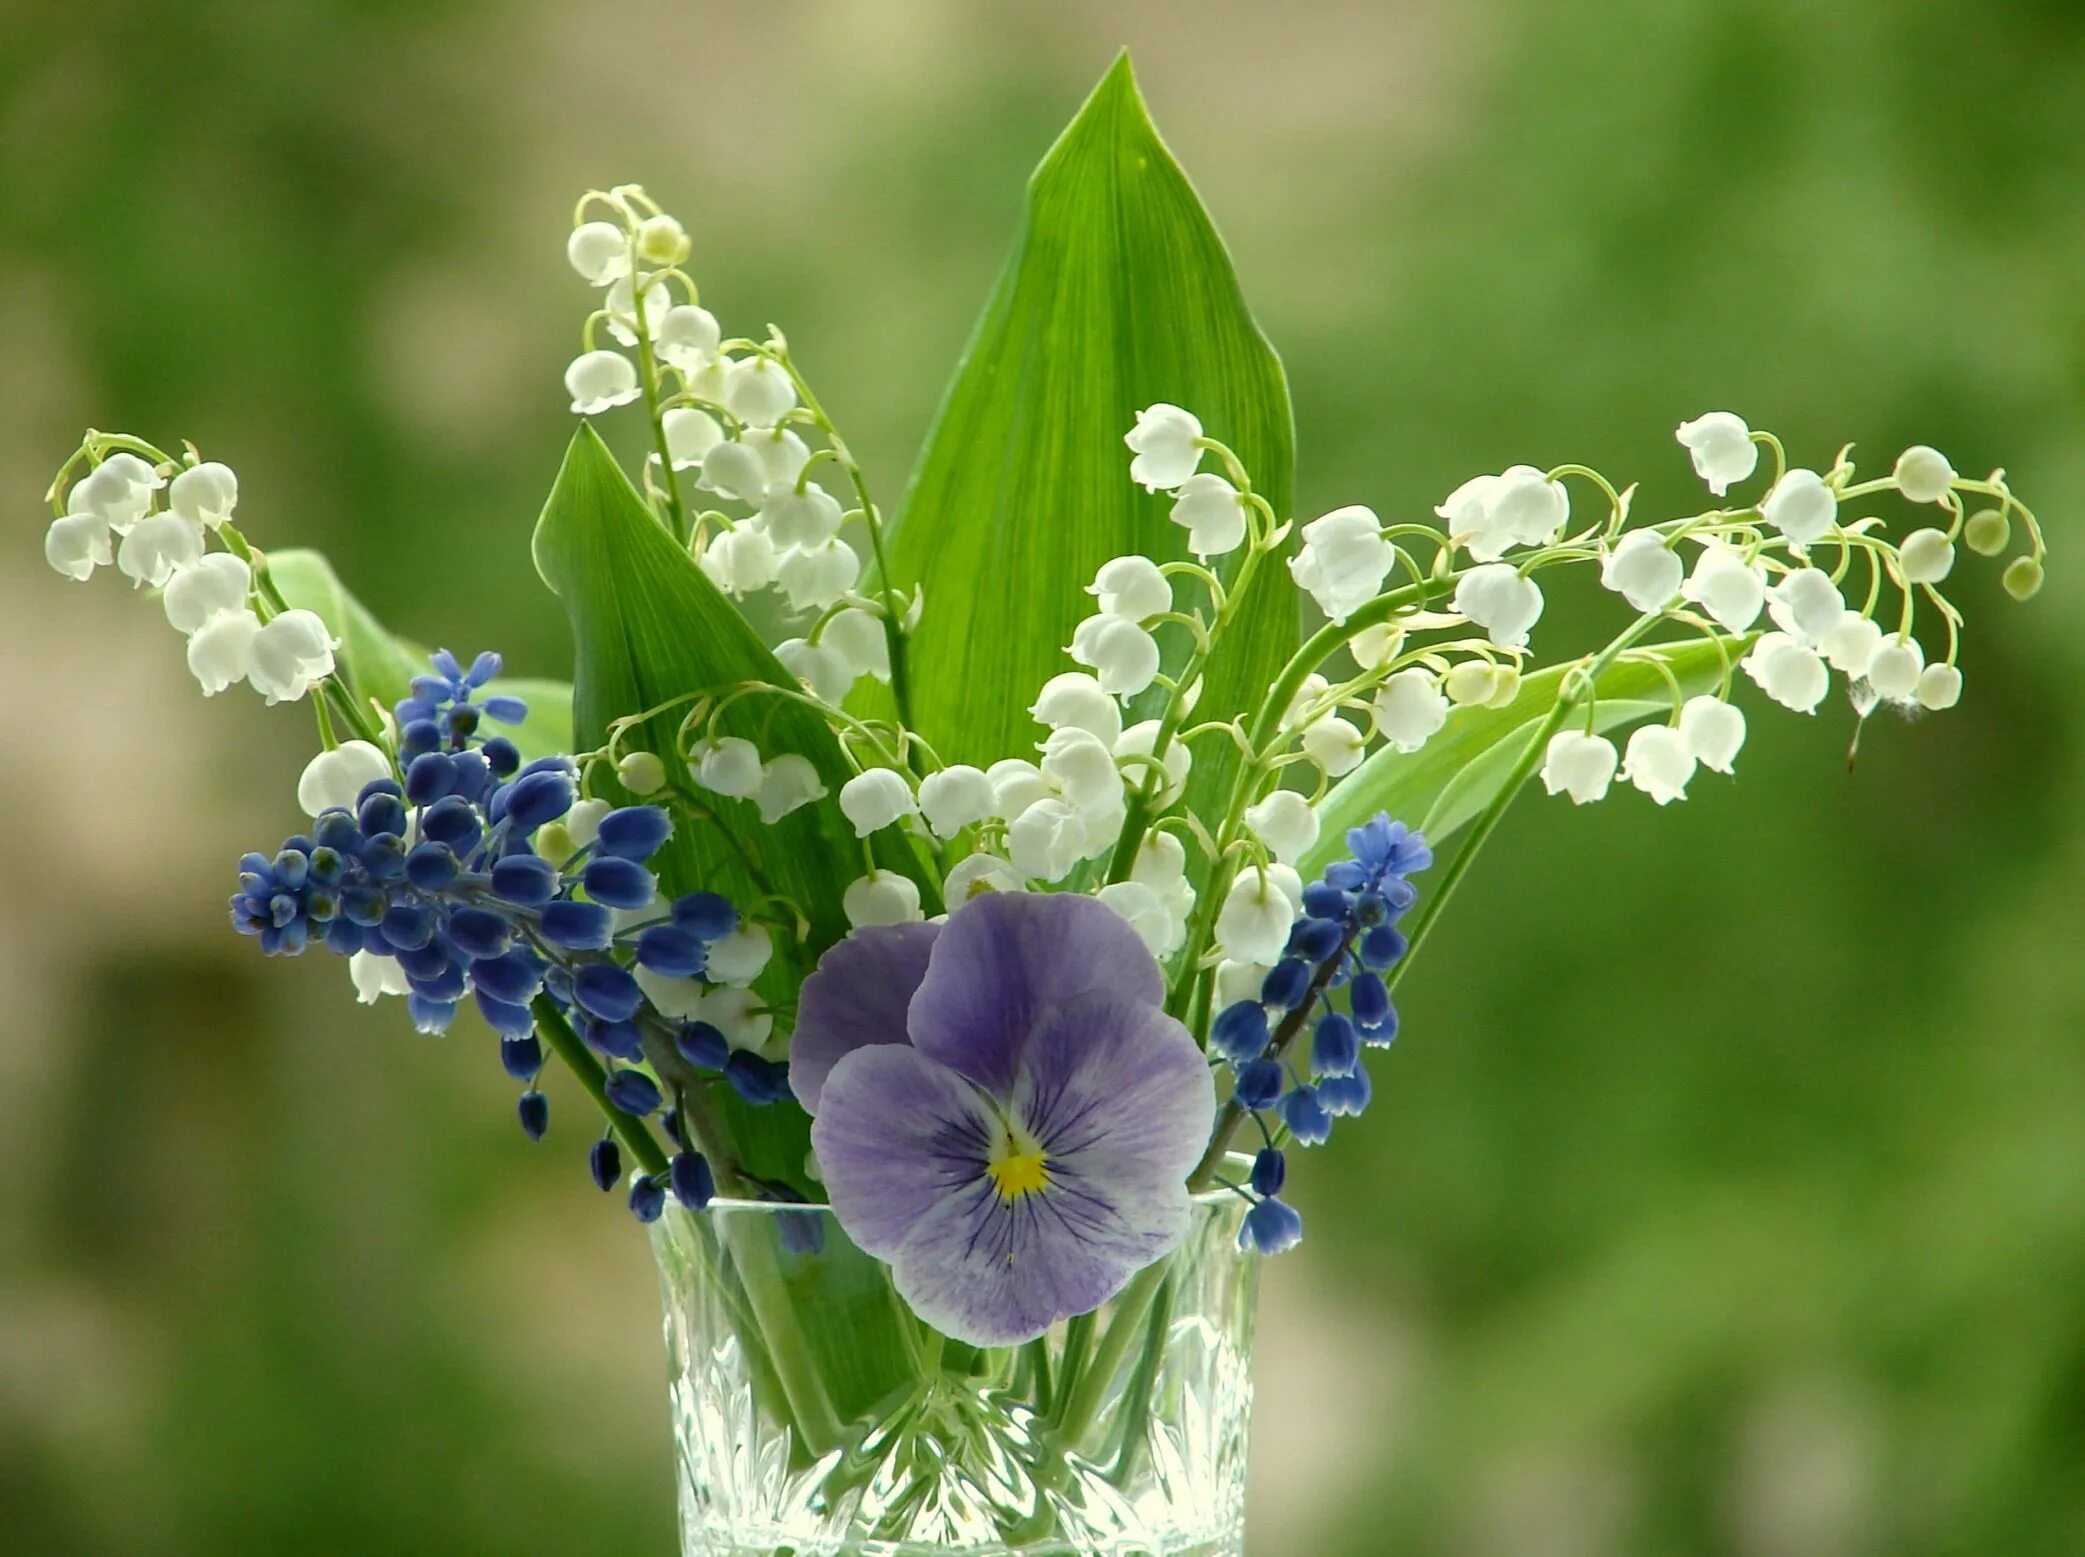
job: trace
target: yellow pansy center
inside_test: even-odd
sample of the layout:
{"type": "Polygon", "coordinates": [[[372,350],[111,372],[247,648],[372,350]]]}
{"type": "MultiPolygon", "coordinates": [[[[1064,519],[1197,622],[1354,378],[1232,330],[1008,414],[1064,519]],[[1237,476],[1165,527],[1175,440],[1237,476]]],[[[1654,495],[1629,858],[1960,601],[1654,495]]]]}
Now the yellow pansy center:
{"type": "Polygon", "coordinates": [[[987,1173],[1001,1197],[1009,1202],[1047,1188],[1050,1181],[1047,1169],[1048,1155],[1037,1141],[1025,1131],[1009,1123],[1003,1126],[987,1165],[987,1173]]]}

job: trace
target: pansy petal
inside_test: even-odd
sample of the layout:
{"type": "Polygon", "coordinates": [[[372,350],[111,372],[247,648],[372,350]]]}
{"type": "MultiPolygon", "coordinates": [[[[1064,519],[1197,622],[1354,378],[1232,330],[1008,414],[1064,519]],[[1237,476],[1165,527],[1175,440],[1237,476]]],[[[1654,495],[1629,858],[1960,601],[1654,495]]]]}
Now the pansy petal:
{"type": "Polygon", "coordinates": [[[823,1108],[813,1121],[812,1142],[833,1211],[854,1243],[875,1256],[891,1258],[925,1216],[973,1183],[983,1182],[995,1125],[984,1098],[959,1075],[905,1044],[873,1044],[844,1055],[827,1078],[823,1108]]]}
{"type": "Polygon", "coordinates": [[[830,949],[801,988],[797,1024],[790,1048],[790,1082],[800,1103],[815,1116],[828,1075],[844,1056],[869,1045],[908,1045],[907,1008],[925,973],[941,927],[919,921],[863,928],[830,949]]]}
{"type": "Polygon", "coordinates": [[[1185,1211],[1184,1181],[1205,1150],[1214,1120],[1214,1087],[1208,1062],[1186,1027],[1160,1010],[1108,993],[1092,993],[1047,1012],[1027,1045],[1011,1109],[1044,1148],[1053,1180],[1075,1168],[1081,1177],[1111,1189],[1121,1183],[1182,1190],[1178,1205],[1185,1211]]]}
{"type": "Polygon", "coordinates": [[[1136,931],[1113,909],[1083,895],[992,893],[978,896],[949,916],[912,1003],[907,1024],[916,1046],[1002,1098],[1012,1090],[1023,1045],[1043,1010],[1097,990],[1155,1007],[1164,999],[1163,974],[1136,931]]]}

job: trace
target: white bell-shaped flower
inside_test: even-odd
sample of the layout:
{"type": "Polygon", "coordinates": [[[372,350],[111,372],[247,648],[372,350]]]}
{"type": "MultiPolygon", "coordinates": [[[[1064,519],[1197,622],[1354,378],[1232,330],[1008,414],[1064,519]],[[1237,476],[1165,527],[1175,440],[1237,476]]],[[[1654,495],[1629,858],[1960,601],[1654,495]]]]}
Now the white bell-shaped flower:
{"type": "Polygon", "coordinates": [[[1179,486],[1169,516],[1173,523],[1189,530],[1188,549],[1201,558],[1227,554],[1243,543],[1248,532],[1249,506],[1245,496],[1223,476],[1209,471],[1189,475],[1179,486]]]}
{"type": "Polygon", "coordinates": [[[1090,617],[1078,625],[1068,652],[1075,661],[1092,668],[1103,691],[1118,697],[1133,697],[1150,687],[1160,668],[1160,652],[1154,636],[1128,617],[1103,614],[1090,617]]]}
{"type": "Polygon", "coordinates": [[[857,775],[842,786],[838,798],[840,809],[854,827],[858,837],[865,837],[904,818],[918,814],[918,800],[904,776],[889,768],[871,768],[857,775]]]}
{"type": "Polygon", "coordinates": [[[887,683],[891,676],[888,635],[882,618],[860,608],[848,607],[827,620],[821,633],[821,641],[844,656],[855,677],[870,676],[887,683]]]}
{"type": "Polygon", "coordinates": [[[1172,586],[1155,561],[1139,555],[1125,555],[1104,563],[1086,592],[1096,597],[1100,613],[1141,621],[1171,609],[1173,604],[1172,586]]]}
{"type": "Polygon", "coordinates": [[[588,221],[575,226],[568,239],[567,255],[572,267],[584,279],[595,286],[606,286],[630,272],[630,237],[622,227],[605,221],[588,221]]]}
{"type": "Polygon", "coordinates": [[[1919,678],[1925,667],[1923,650],[1918,640],[1907,636],[1888,637],[1870,661],[1866,678],[1875,692],[1884,699],[1901,702],[1914,699],[1919,678]]]}
{"type": "Polygon", "coordinates": [[[860,558],[848,544],[836,536],[816,546],[793,548],[781,554],[777,567],[777,581],[787,597],[791,611],[823,610],[854,589],[861,575],[860,558]]]}
{"type": "Polygon", "coordinates": [[[1237,962],[1271,964],[1283,954],[1299,908],[1300,890],[1294,897],[1283,890],[1283,882],[1275,866],[1266,869],[1248,868],[1234,879],[1221,906],[1214,931],[1215,940],[1226,956],[1237,962]]]}
{"type": "MultiPolygon", "coordinates": [[[[625,348],[634,348],[639,345],[634,284],[630,277],[624,276],[611,284],[604,301],[608,314],[605,322],[610,335],[625,348]]],[[[647,280],[643,296],[643,325],[645,338],[655,340],[673,304],[670,289],[663,281],[647,280]]]]}
{"type": "Polygon", "coordinates": [[[1174,405],[1159,402],[1136,413],[1136,424],[1123,440],[1134,455],[1129,478],[1149,491],[1178,489],[1195,471],[1203,454],[1197,442],[1202,436],[1202,426],[1192,414],[1174,405]]]}
{"type": "Polygon", "coordinates": [[[1302,527],[1303,549],[1288,561],[1289,571],[1296,584],[1311,595],[1324,615],[1339,623],[1378,593],[1396,558],[1391,544],[1382,538],[1379,518],[1365,506],[1353,505],[1333,511],[1302,527]]]}
{"type": "Polygon", "coordinates": [[[667,447],[675,469],[680,470],[701,468],[709,451],[723,441],[723,431],[713,416],[698,408],[680,406],[664,411],[661,421],[667,447]]]}
{"type": "Polygon", "coordinates": [[[237,478],[231,468],[219,462],[203,462],[182,471],[173,477],[168,490],[168,503],[171,510],[192,522],[214,528],[228,522],[236,507],[238,496],[237,478]]]}
{"type": "Polygon", "coordinates": [[[773,945],[771,934],[765,926],[749,921],[743,921],[730,932],[707,945],[704,974],[711,982],[742,988],[751,985],[760,975],[772,959],[773,945]]]}
{"type": "Polygon", "coordinates": [[[792,638],[777,645],[773,651],[776,659],[815,697],[828,704],[837,706],[843,702],[855,679],[853,668],[842,654],[824,643],[812,643],[802,638],[792,638]]]}
{"type": "Polygon", "coordinates": [[[1944,580],[1951,571],[1955,557],[1954,545],[1945,532],[1931,527],[1918,529],[1907,536],[1900,547],[1899,560],[1906,582],[1912,584],[1936,584],[1944,580]]]}
{"type": "Polygon", "coordinates": [[[172,512],[158,512],[139,521],[123,539],[116,553],[116,566],[140,587],[162,587],[177,568],[188,567],[204,556],[205,533],[202,525],[172,512]]]}
{"type": "Polygon", "coordinates": [[[1795,547],[1806,548],[1830,533],[1837,522],[1837,495],[1815,471],[1803,468],[1787,470],[1775,484],[1762,504],[1763,517],[1795,547]]]}
{"type": "Polygon", "coordinates": [[[639,966],[634,973],[638,984],[657,1012],[674,1022],[703,1022],[717,1029],[733,1049],[758,1051],[772,1034],[773,1018],[764,998],[747,989],[730,986],[712,986],[697,978],[673,978],[639,966]]]}
{"type": "Polygon", "coordinates": [[[615,807],[605,798],[589,797],[574,801],[563,820],[569,836],[575,848],[591,847],[597,841],[600,824],[615,807]]]}
{"type": "Polygon", "coordinates": [[[1304,732],[1300,744],[1305,754],[1329,777],[1338,778],[1358,767],[1365,756],[1365,741],[1361,731],[1345,719],[1335,715],[1329,715],[1314,722],[1304,732]]]}
{"type": "Polygon", "coordinates": [[[46,532],[45,557],[51,567],[68,578],[85,582],[97,567],[110,564],[112,557],[110,526],[99,514],[81,512],[68,514],[53,521],[46,532]]]}
{"type": "Polygon", "coordinates": [[[752,798],[760,792],[763,776],[761,759],[757,747],[750,741],[739,737],[728,736],[698,743],[690,752],[694,783],[713,793],[736,798],[752,798]]]}
{"type": "Polygon", "coordinates": [[[228,552],[206,553],[193,564],[176,569],[165,584],[162,602],[170,624],[183,635],[195,633],[216,614],[247,609],[252,587],[251,567],[242,559],[228,552]]]}
{"type": "Polygon", "coordinates": [[[1484,492],[1484,502],[1491,528],[1507,537],[1514,545],[1537,546],[1550,544],[1560,535],[1569,519],[1569,497],[1564,485],[1531,466],[1515,465],[1502,472],[1484,492]]]}
{"type": "Polygon", "coordinates": [[[571,409],[579,415],[592,416],[637,399],[641,393],[636,368],[627,357],[613,350],[599,349],[583,353],[572,361],[565,374],[565,386],[571,397],[571,409]]]}
{"type": "Polygon", "coordinates": [[[1645,725],[1635,730],[1628,740],[1622,777],[1661,806],[1685,797],[1684,790],[1696,767],[1696,759],[1687,742],[1678,730],[1666,725],[1645,725]]]}
{"type": "Polygon", "coordinates": [[[247,678],[252,669],[254,644],[262,628],[258,616],[245,607],[217,612],[189,636],[186,655],[188,667],[200,683],[205,696],[212,696],[247,678]]]}
{"type": "Polygon", "coordinates": [[[774,426],[797,405],[797,392],[789,374],[772,359],[762,356],[751,356],[733,362],[726,371],[722,403],[735,416],[748,425],[761,428],[774,426]]]}
{"type": "MultiPolygon", "coordinates": [[[[1192,763],[1192,755],[1186,744],[1177,738],[1168,742],[1161,765],[1165,778],[1157,800],[1161,808],[1170,807],[1183,794],[1192,763]]],[[[1161,722],[1155,719],[1142,721],[1125,729],[1111,747],[1117,759],[1148,758],[1152,755],[1161,722]]],[[[1149,763],[1129,764],[1127,781],[1130,788],[1141,791],[1149,784],[1153,770],[1149,763]]]]}
{"type": "Polygon", "coordinates": [[[1686,570],[1680,557],[1666,545],[1664,537],[1654,531],[1642,528],[1627,532],[1602,561],[1601,582],[1604,587],[1619,594],[1640,614],[1671,606],[1680,592],[1686,570]]]}
{"type": "Polygon", "coordinates": [[[1081,856],[1084,860],[1095,860],[1112,854],[1127,819],[1126,803],[1119,798],[1113,806],[1080,813],[1085,832],[1081,856]]]}
{"type": "Polygon", "coordinates": [[[1141,882],[1163,896],[1185,879],[1186,849],[1180,839],[1170,832],[1154,829],[1146,832],[1132,862],[1131,879],[1141,882]]]}
{"type": "Polygon", "coordinates": [[[769,485],[794,485],[802,474],[810,458],[809,446],[794,431],[784,426],[770,427],[747,427],[740,432],[741,441],[759,456],[766,471],[769,485]]]}
{"type": "Polygon", "coordinates": [[[1375,695],[1373,709],[1379,733],[1399,752],[1416,752],[1444,726],[1450,706],[1431,672],[1416,666],[1393,673],[1375,695]]]}
{"type": "Polygon", "coordinates": [[[1759,450],[1745,421],[1730,412],[1716,411],[1684,423],[1677,429],[1677,439],[1689,452],[1696,472],[1713,494],[1725,496],[1731,486],[1750,478],[1757,466],[1759,450]]]}
{"type": "Polygon", "coordinates": [[[1768,591],[1768,612],[1775,624],[1807,646],[1815,648],[1840,623],[1848,608],[1829,574],[1818,568],[1806,567],[1790,573],[1768,591]]]}
{"type": "Polygon", "coordinates": [[[1854,680],[1864,679],[1869,666],[1882,644],[1882,630],[1875,622],[1858,611],[1849,608],[1844,610],[1838,622],[1822,636],[1818,646],[1830,666],[1854,680]]]}
{"type": "Polygon", "coordinates": [[[1053,728],[1072,726],[1088,729],[1111,747],[1122,731],[1121,708],[1093,676],[1080,672],[1065,672],[1053,677],[1046,683],[1029,711],[1037,721],[1053,728]]]}
{"type": "Polygon", "coordinates": [[[1712,540],[1705,546],[1681,592],[1728,632],[1737,633],[1749,629],[1764,607],[1766,595],[1765,571],[1758,563],[1747,563],[1742,553],[1725,543],[1712,540]]]}
{"type": "Polygon", "coordinates": [[[1405,628],[1399,621],[1371,625],[1354,634],[1348,641],[1348,648],[1358,666],[1365,670],[1379,670],[1391,663],[1402,651],[1406,634],[1405,628]]]}
{"type": "Polygon", "coordinates": [[[1086,815],[1098,815],[1114,808],[1122,803],[1123,778],[1112,750],[1090,731],[1069,726],[1052,731],[1042,744],[1040,770],[1054,792],[1086,815]]]}
{"type": "Polygon", "coordinates": [[[395,957],[381,956],[365,951],[357,951],[350,956],[348,964],[349,975],[359,1003],[374,1004],[383,996],[408,996],[412,992],[408,976],[395,957]]]}
{"type": "Polygon", "coordinates": [[[991,891],[1022,892],[1027,890],[1026,881],[1008,861],[990,853],[978,852],[968,856],[950,870],[943,886],[943,901],[952,912],[977,895],[991,891]]]}
{"type": "Polygon", "coordinates": [[[295,607],[269,620],[253,640],[249,682],[271,704],[304,698],[313,683],[334,671],[337,641],[317,613],[295,607]]]}
{"type": "Polygon", "coordinates": [[[1580,730],[1561,730],[1552,737],[1546,748],[1540,778],[1548,795],[1568,794],[1574,804],[1582,805],[1597,802],[1606,795],[1619,764],[1619,756],[1612,742],[1601,736],[1580,730]]]}
{"type": "Polygon", "coordinates": [[[1735,757],[1743,746],[1747,732],[1744,714],[1733,704],[1713,695],[1701,694],[1690,698],[1681,706],[1678,730],[1688,749],[1701,766],[1723,774],[1732,772],[1735,757]]]}
{"type": "Polygon", "coordinates": [[[68,492],[68,513],[94,513],[120,536],[151,509],[153,493],[167,483],[147,461],[127,451],[120,451],[107,457],[68,492]]]}
{"type": "Polygon", "coordinates": [[[1829,689],[1829,673],[1821,657],[1784,632],[1763,633],[1741,663],[1747,675],[1772,699],[1795,712],[1812,713],[1829,689]]]}
{"type": "Polygon", "coordinates": [[[768,469],[759,452],[745,442],[726,440],[713,445],[704,454],[698,484],[701,488],[745,503],[759,503],[771,483],[768,469]]]}
{"type": "Polygon", "coordinates": [[[1215,997],[1213,1009],[1220,1011],[1243,1000],[1258,1000],[1268,973],[1272,971],[1272,963],[1243,962],[1226,958],[1218,965],[1214,979],[1215,997]]]}
{"type": "Polygon", "coordinates": [[[362,790],[370,782],[395,776],[389,756],[378,746],[363,740],[352,740],[314,756],[302,772],[296,790],[298,804],[307,816],[315,818],[329,809],[355,810],[362,790]]]}
{"type": "Polygon", "coordinates": [[[1105,885],[1095,895],[1097,900],[1113,910],[1131,926],[1154,958],[1162,961],[1179,949],[1182,937],[1173,917],[1160,897],[1149,887],[1132,879],[1105,885]]]}
{"type": "Polygon", "coordinates": [[[718,321],[707,310],[695,305],[682,303],[669,308],[660,320],[654,340],[655,350],[662,361],[688,375],[700,373],[714,362],[722,336],[718,321]]]}
{"type": "Polygon", "coordinates": [[[1284,711],[1279,726],[1283,730],[1299,730],[1321,716],[1324,710],[1318,706],[1322,697],[1329,691],[1330,683],[1323,675],[1313,672],[1305,676],[1284,711]]]}
{"type": "Polygon", "coordinates": [[[816,482],[807,482],[801,491],[793,485],[780,485],[770,488],[762,503],[760,512],[770,537],[778,548],[794,547],[808,549],[822,546],[839,533],[843,518],[841,504],[816,482]]]}
{"type": "Polygon", "coordinates": [[[1054,797],[1052,786],[1036,764],[1019,758],[1007,758],[994,763],[985,773],[994,793],[994,815],[1009,822],[1040,800],[1054,797]]]}
{"type": "Polygon", "coordinates": [[[792,753],[780,755],[763,765],[760,784],[754,796],[763,822],[772,824],[803,806],[824,798],[828,792],[815,767],[805,756],[792,753]]]}
{"type": "Polygon", "coordinates": [[[1318,815],[1305,796],[1292,789],[1276,789],[1242,813],[1245,824],[1276,858],[1286,864],[1297,865],[1319,839],[1320,825],[1318,815]]]}
{"type": "Polygon", "coordinates": [[[957,764],[930,774],[921,780],[918,795],[919,809],[933,833],[943,840],[952,839],[964,830],[996,814],[997,798],[992,784],[985,772],[973,766],[957,764]]]}
{"type": "Polygon", "coordinates": [[[1454,595],[1454,610],[1485,630],[1493,643],[1505,648],[1525,647],[1532,627],[1542,614],[1545,601],[1538,586],[1507,563],[1490,563],[1473,568],[1463,575],[1454,595]]]}
{"type": "Polygon", "coordinates": [[[736,599],[775,583],[778,576],[779,559],[774,546],[764,529],[753,523],[741,523],[709,539],[700,559],[700,565],[705,575],[721,590],[736,599]]]}
{"type": "Polygon", "coordinates": [[[1048,796],[1031,804],[1008,824],[1006,838],[1008,853],[1015,868],[1025,877],[1051,882],[1059,881],[1072,870],[1085,855],[1087,827],[1078,810],[1064,801],[1048,796]]]}
{"type": "Polygon", "coordinates": [[[1894,466],[1894,477],[1902,496],[1915,503],[1938,503],[1947,496],[1958,475],[1944,454],[1930,446],[1917,445],[1904,450],[1894,466]]]}
{"type": "Polygon", "coordinates": [[[656,213],[642,221],[637,233],[638,256],[646,263],[663,267],[677,265],[687,258],[690,252],[689,238],[680,222],[669,214],[656,213]]]}
{"type": "Polygon", "coordinates": [[[1925,667],[1919,675],[1914,690],[1914,696],[1919,705],[1931,711],[1940,711],[1954,707],[1960,700],[1964,679],[1958,668],[1950,664],[1936,663],[1925,667]]]}

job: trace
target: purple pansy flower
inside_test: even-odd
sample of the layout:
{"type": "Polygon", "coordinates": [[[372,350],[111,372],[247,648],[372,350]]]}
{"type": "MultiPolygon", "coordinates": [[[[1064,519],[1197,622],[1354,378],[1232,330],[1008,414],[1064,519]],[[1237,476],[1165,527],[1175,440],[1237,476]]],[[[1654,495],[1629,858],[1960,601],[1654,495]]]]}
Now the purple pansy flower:
{"type": "Polygon", "coordinates": [[[803,988],[791,1059],[791,1084],[814,1117],[813,1141],[835,1215],[859,1247],[891,1263],[896,1287],[921,1317],[949,1336],[980,1346],[1020,1343],[1113,1297],[1136,1271],[1168,1253],[1183,1234],[1190,1205],[1185,1179],[1208,1142],[1215,1101],[1207,1060],[1185,1028],[1162,1011],[1163,976],[1136,933],[1113,909],[1081,895],[992,893],[973,898],[940,926],[914,923],[864,929],[829,952],[803,988]]]}

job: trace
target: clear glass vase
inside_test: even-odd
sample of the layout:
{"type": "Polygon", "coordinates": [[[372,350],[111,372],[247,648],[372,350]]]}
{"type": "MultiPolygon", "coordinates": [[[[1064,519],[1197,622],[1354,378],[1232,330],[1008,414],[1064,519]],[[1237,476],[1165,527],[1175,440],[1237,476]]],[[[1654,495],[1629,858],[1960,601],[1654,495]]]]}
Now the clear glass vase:
{"type": "Polygon", "coordinates": [[[1110,1304],[1020,1348],[978,1350],[928,1332],[897,1297],[884,1266],[855,1248],[828,1210],[720,1200],[698,1217],[673,1206],[652,1228],[663,1283],[683,1557],[917,1557],[945,1553],[1080,1557],[1232,1557],[1241,1552],[1257,1261],[1236,1247],[1243,1202],[1223,1190],[1195,1201],[1188,1233],[1174,1255],[1143,1272],[1110,1304]]]}

